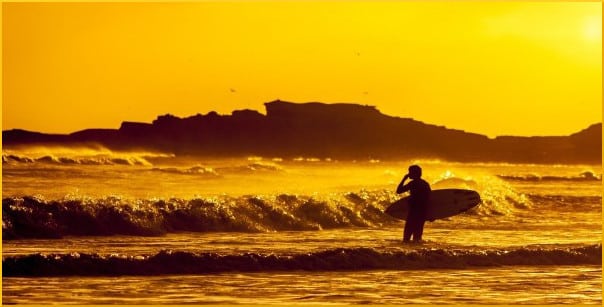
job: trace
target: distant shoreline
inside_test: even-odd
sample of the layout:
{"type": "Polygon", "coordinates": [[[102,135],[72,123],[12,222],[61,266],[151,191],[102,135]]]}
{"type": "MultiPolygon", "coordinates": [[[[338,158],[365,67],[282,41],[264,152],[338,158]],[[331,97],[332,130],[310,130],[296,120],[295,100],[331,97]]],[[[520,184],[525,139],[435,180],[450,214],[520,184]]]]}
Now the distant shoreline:
{"type": "Polygon", "coordinates": [[[492,139],[484,135],[428,124],[408,118],[393,117],[383,114],[374,107],[355,104],[293,103],[278,100],[266,103],[266,115],[250,110],[236,110],[230,115],[220,115],[215,112],[183,118],[167,115],[160,116],[151,123],[123,122],[119,129],[87,129],[68,134],[49,134],[16,129],[3,131],[3,146],[9,148],[17,146],[41,145],[68,146],[95,144],[114,150],[149,150],[181,155],[234,157],[239,156],[278,156],[283,158],[306,157],[341,159],[380,159],[385,160],[423,158],[439,159],[454,162],[499,162],[522,163],[602,163],[602,123],[594,124],[579,132],[566,136],[500,136],[492,139]]]}

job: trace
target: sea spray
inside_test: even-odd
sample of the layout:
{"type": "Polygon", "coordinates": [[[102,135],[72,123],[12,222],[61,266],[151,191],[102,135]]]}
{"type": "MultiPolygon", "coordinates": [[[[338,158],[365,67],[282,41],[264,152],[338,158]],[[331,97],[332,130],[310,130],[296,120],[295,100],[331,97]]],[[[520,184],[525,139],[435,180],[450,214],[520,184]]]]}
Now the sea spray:
{"type": "Polygon", "coordinates": [[[67,166],[74,165],[82,165],[86,166],[99,165],[113,165],[136,166],[151,166],[151,163],[146,160],[146,158],[138,156],[119,155],[105,156],[83,157],[55,156],[56,155],[45,155],[33,158],[25,156],[3,154],[3,164],[9,164],[13,163],[22,164],[43,163],[41,164],[63,165],[67,166]]]}
{"type": "Polygon", "coordinates": [[[129,165],[150,166],[149,158],[174,158],[173,154],[143,151],[118,151],[110,150],[98,144],[85,144],[80,146],[25,146],[3,150],[2,157],[3,164],[41,163],[59,165],[129,165]]]}
{"type": "Polygon", "coordinates": [[[517,192],[510,184],[498,178],[491,176],[482,176],[478,178],[463,178],[457,177],[451,174],[445,174],[442,178],[435,181],[432,185],[432,189],[447,188],[458,188],[475,190],[479,192],[482,200],[482,204],[469,211],[468,214],[487,216],[495,215],[504,216],[508,216],[513,215],[514,211],[519,210],[525,210],[531,208],[532,202],[525,194],[517,192]]]}

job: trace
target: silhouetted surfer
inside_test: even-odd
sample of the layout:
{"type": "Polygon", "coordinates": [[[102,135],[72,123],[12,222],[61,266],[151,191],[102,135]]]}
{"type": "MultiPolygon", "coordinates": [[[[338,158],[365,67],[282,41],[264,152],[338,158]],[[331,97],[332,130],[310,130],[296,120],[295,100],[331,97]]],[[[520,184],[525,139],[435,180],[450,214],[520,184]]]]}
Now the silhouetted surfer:
{"type": "Polygon", "coordinates": [[[421,167],[417,165],[411,165],[408,170],[408,174],[404,176],[396,191],[399,194],[408,191],[410,192],[409,210],[405,225],[403,239],[404,242],[409,242],[413,235],[413,241],[417,242],[421,241],[425,221],[426,217],[427,205],[430,196],[431,190],[429,183],[422,179],[421,180],[422,171],[421,167]],[[405,182],[409,177],[413,180],[405,185],[405,182]]]}

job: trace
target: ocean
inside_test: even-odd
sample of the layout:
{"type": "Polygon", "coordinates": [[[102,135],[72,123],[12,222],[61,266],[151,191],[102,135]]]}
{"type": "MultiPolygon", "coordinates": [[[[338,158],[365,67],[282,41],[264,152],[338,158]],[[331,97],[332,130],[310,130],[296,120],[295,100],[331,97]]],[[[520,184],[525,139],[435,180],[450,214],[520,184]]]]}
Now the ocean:
{"type": "Polygon", "coordinates": [[[284,158],[279,157],[203,158],[144,152],[114,152],[101,148],[56,148],[30,147],[3,151],[2,198],[3,255],[2,302],[6,304],[311,304],[602,304],[602,165],[552,165],[492,163],[461,163],[426,159],[383,161],[372,159],[349,161],[312,157],[284,158]],[[383,214],[384,209],[402,196],[393,192],[411,164],[421,164],[424,179],[435,189],[456,188],[474,189],[481,195],[482,203],[469,211],[453,217],[426,223],[422,244],[402,244],[403,222],[383,214]]]}

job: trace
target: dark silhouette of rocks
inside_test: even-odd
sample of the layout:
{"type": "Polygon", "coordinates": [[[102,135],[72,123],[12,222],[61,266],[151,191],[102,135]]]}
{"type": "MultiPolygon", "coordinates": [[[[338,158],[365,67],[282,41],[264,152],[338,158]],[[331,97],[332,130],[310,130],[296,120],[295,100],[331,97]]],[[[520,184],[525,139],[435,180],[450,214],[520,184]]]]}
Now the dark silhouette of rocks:
{"type": "Polygon", "coordinates": [[[18,129],[3,131],[3,145],[8,147],[31,144],[67,145],[96,143],[115,150],[127,150],[140,149],[173,153],[177,155],[234,156],[256,155],[274,157],[310,157],[344,159],[360,159],[367,158],[382,159],[431,158],[464,162],[474,161],[548,163],[601,163],[602,123],[595,124],[584,130],[568,136],[525,137],[501,136],[494,139],[481,135],[424,123],[408,118],[393,117],[380,113],[375,107],[344,103],[328,104],[314,102],[299,104],[276,100],[265,104],[266,116],[254,110],[238,110],[229,115],[220,115],[215,112],[183,118],[167,114],[160,116],[151,123],[123,122],[119,129],[87,129],[66,135],[37,133],[18,129]]]}

